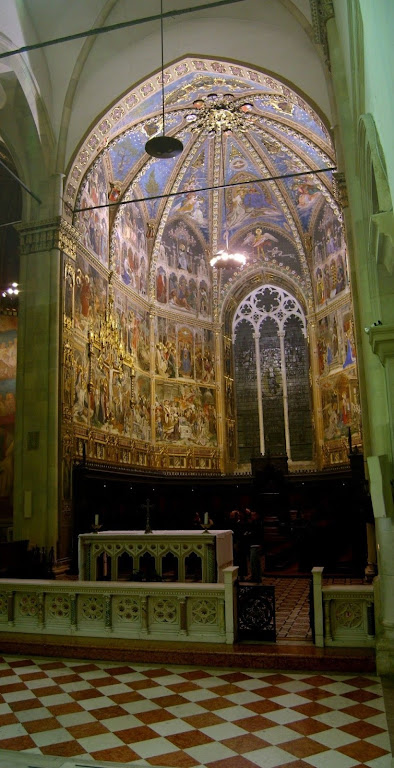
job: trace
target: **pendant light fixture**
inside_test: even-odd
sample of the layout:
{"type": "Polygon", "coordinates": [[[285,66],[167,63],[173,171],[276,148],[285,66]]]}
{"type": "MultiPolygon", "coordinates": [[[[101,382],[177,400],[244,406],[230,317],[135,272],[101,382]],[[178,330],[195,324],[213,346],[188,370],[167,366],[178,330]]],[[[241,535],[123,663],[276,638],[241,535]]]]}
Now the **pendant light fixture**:
{"type": "MultiPolygon", "coordinates": [[[[223,130],[221,124],[217,132],[220,132],[220,143],[222,166],[223,198],[224,228],[225,249],[220,250],[214,254],[210,261],[210,265],[216,269],[232,267],[238,268],[244,266],[246,262],[246,257],[244,254],[237,252],[231,252],[229,248],[229,230],[227,220],[226,189],[225,186],[225,164],[224,153],[223,130]]],[[[230,134],[230,130],[226,129],[225,132],[230,134]]]]}
{"type": "Polygon", "coordinates": [[[147,154],[153,157],[164,159],[175,157],[183,151],[183,143],[177,138],[165,135],[165,113],[164,90],[164,57],[163,34],[163,0],[160,0],[161,43],[161,72],[162,94],[162,111],[163,131],[162,135],[151,138],[145,145],[145,150],[147,154]]]}

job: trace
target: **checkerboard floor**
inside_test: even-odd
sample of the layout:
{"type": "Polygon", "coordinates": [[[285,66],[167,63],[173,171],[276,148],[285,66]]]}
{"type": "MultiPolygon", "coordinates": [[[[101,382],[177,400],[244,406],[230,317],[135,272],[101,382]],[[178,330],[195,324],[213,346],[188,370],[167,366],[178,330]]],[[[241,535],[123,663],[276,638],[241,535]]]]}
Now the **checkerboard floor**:
{"type": "Polygon", "coordinates": [[[372,768],[389,768],[391,764],[389,737],[380,680],[372,675],[297,673],[173,666],[15,657],[0,657],[0,750],[13,750],[37,755],[60,756],[86,765],[86,760],[107,761],[147,766],[162,766],[188,768],[273,768],[286,765],[297,768],[355,768],[363,765],[372,768]]]}

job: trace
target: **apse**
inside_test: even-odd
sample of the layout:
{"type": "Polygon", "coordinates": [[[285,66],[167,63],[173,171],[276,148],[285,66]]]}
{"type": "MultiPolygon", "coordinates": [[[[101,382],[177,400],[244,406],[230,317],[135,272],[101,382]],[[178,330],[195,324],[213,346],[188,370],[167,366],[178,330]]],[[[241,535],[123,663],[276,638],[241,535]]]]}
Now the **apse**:
{"type": "Polygon", "coordinates": [[[86,134],[74,156],[64,190],[80,239],[75,261],[65,259],[63,392],[65,405],[63,431],[75,448],[74,458],[84,456],[111,466],[186,473],[219,473],[250,472],[250,459],[266,454],[287,456],[290,468],[334,466],[346,460],[349,429],[355,445],[361,442],[353,316],[342,215],[335,182],[335,154],[329,128],[302,94],[271,75],[237,63],[187,57],[165,67],[166,132],[182,142],[184,149],[178,157],[157,160],[144,152],[147,139],[160,135],[161,85],[153,75],[121,97],[86,134]],[[244,254],[246,264],[225,263],[212,268],[211,257],[223,248],[244,254]]]}

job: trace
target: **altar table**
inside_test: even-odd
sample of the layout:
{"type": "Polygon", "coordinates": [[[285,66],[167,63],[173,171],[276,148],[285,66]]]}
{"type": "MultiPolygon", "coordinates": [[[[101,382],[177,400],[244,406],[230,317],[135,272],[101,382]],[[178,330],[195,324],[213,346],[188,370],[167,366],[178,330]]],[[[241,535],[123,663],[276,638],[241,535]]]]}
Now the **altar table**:
{"type": "Polygon", "coordinates": [[[101,531],[97,533],[79,534],[78,550],[79,558],[79,580],[115,580],[133,578],[133,574],[142,572],[148,561],[152,564],[157,576],[165,579],[169,567],[174,569],[172,578],[167,579],[183,582],[188,581],[200,581],[206,583],[223,582],[223,569],[233,564],[232,530],[211,530],[207,533],[199,530],[183,530],[178,531],[160,530],[147,534],[143,531],[101,531]]]}

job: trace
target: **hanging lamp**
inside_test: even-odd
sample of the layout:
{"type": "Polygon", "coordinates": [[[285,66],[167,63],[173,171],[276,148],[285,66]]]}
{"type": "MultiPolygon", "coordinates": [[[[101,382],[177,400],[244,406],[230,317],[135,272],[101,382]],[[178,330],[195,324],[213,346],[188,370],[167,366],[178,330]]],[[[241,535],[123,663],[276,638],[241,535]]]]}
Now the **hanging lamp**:
{"type": "Polygon", "coordinates": [[[165,135],[165,114],[164,91],[164,57],[163,34],[163,0],[160,0],[161,43],[161,72],[162,94],[162,111],[163,131],[162,135],[151,138],[145,145],[145,150],[149,156],[161,159],[166,159],[175,157],[183,151],[183,143],[177,138],[165,135]]]}

